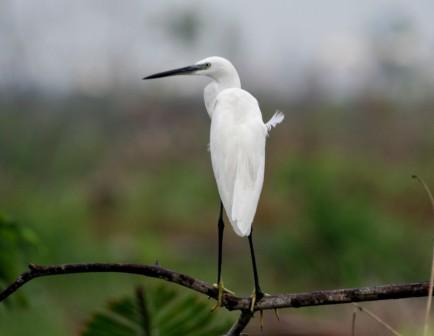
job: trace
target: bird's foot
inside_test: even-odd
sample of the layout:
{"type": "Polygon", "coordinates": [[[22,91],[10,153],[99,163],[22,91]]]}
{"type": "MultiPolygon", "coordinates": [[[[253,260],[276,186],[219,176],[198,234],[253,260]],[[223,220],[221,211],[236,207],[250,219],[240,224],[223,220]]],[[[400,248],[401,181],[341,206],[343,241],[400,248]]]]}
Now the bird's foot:
{"type": "MultiPolygon", "coordinates": [[[[250,310],[252,314],[255,312],[255,306],[256,302],[258,302],[265,296],[269,296],[269,294],[265,293],[262,292],[262,291],[254,289],[252,295],[250,296],[251,300],[250,306],[250,310]]],[[[263,330],[263,310],[261,309],[259,309],[260,317],[260,327],[261,333],[263,330]]]]}
{"type": "Polygon", "coordinates": [[[257,301],[258,303],[266,294],[265,295],[262,291],[254,289],[252,295],[249,297],[251,298],[250,311],[253,313],[255,309],[255,305],[257,301]]]}
{"type": "Polygon", "coordinates": [[[217,301],[211,311],[215,311],[217,308],[222,306],[223,295],[224,293],[228,293],[233,295],[236,294],[232,291],[224,287],[223,282],[221,279],[218,284],[216,283],[212,286],[218,289],[217,301]]]}

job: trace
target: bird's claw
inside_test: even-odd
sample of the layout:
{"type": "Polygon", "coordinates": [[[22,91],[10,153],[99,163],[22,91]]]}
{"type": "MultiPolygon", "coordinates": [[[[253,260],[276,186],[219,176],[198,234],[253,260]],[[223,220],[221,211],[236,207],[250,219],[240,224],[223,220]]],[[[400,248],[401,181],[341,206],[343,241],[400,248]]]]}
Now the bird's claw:
{"type": "Polygon", "coordinates": [[[253,313],[255,309],[255,306],[256,302],[261,300],[265,295],[269,295],[259,291],[257,293],[255,288],[252,294],[251,296],[250,311],[253,313]]]}
{"type": "MultiPolygon", "coordinates": [[[[235,295],[235,292],[223,286],[223,281],[221,281],[221,284],[222,290],[225,294],[226,293],[233,295],[235,295]]],[[[212,285],[213,287],[218,289],[219,288],[219,284],[215,283],[212,285]]]]}
{"type": "Polygon", "coordinates": [[[254,309],[256,301],[256,295],[254,290],[251,296],[250,310],[253,314],[254,310],[254,309]]]}
{"type": "Polygon", "coordinates": [[[212,307],[211,311],[215,311],[217,308],[222,306],[223,296],[224,293],[228,293],[234,295],[236,294],[232,291],[224,287],[222,279],[217,285],[217,283],[213,284],[213,287],[218,289],[217,301],[213,308],[212,307]]]}
{"type": "MultiPolygon", "coordinates": [[[[256,302],[260,301],[264,296],[269,296],[269,294],[261,292],[257,292],[255,288],[251,296],[250,311],[253,314],[255,310],[255,306],[256,302]]],[[[260,317],[260,325],[261,333],[263,330],[263,310],[261,309],[259,309],[260,317]]]]}

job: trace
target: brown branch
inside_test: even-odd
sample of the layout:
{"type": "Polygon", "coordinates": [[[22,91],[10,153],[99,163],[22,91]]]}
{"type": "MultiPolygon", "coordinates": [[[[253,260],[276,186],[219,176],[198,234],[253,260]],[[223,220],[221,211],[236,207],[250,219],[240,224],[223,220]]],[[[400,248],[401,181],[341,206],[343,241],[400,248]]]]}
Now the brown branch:
{"type": "Polygon", "coordinates": [[[233,325],[231,328],[224,336],[236,336],[240,335],[242,331],[243,331],[250,321],[253,316],[253,313],[248,309],[246,310],[241,310],[241,313],[238,319],[233,325]]]}
{"type": "MultiPolygon", "coordinates": [[[[263,297],[255,306],[255,310],[263,310],[281,308],[296,308],[312,306],[342,304],[356,302],[373,301],[397,299],[421,297],[427,296],[429,286],[429,282],[419,282],[421,283],[399,284],[392,284],[388,285],[359,288],[328,290],[315,291],[311,292],[291,294],[281,294],[263,297]]],[[[250,298],[242,298],[237,301],[237,304],[231,307],[233,309],[243,309],[249,305],[250,298]]]]}
{"type": "Polygon", "coordinates": [[[158,265],[121,264],[111,263],[89,263],[85,264],[74,264],[46,265],[46,266],[30,264],[29,271],[23,273],[10,285],[0,293],[0,303],[26,283],[35,278],[49,276],[67,274],[108,272],[133,274],[162,279],[186,287],[213,298],[217,298],[217,289],[205,282],[177,272],[162,268],[158,265]]]}
{"type": "MultiPolygon", "coordinates": [[[[254,311],[281,308],[296,308],[312,306],[340,304],[346,303],[395,299],[428,296],[429,282],[408,284],[397,284],[360,288],[329,290],[316,291],[303,293],[266,296],[256,303],[254,311]]],[[[29,271],[23,273],[10,285],[0,293],[0,302],[4,300],[25,284],[33,279],[40,277],[67,274],[103,272],[128,273],[166,280],[177,284],[213,298],[217,299],[217,289],[208,283],[174,271],[163,268],[157,265],[88,263],[90,264],[74,264],[52,265],[29,265],[29,271]]],[[[253,316],[250,310],[250,298],[237,297],[229,293],[224,293],[222,305],[229,310],[240,310],[241,314],[227,335],[237,335],[243,330],[253,316]]]]}

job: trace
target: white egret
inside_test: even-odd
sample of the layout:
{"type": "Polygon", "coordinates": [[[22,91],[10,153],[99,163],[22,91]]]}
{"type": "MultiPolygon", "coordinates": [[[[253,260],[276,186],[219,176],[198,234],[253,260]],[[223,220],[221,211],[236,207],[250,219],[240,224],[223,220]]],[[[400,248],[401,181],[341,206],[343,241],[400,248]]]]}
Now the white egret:
{"type": "Polygon", "coordinates": [[[226,59],[219,57],[209,57],[189,66],[155,74],[142,79],[151,79],[177,75],[199,75],[209,77],[212,81],[204,88],[204,99],[206,108],[211,120],[210,141],[209,145],[213,170],[220,196],[220,211],[218,223],[218,273],[217,277],[218,291],[218,298],[217,305],[221,305],[224,287],[221,277],[222,253],[223,232],[224,228],[223,215],[223,207],[236,234],[242,237],[248,237],[252,261],[255,287],[252,297],[252,311],[256,301],[261,299],[264,295],[260,287],[258,277],[252,238],[252,225],[263,184],[265,159],[265,142],[269,131],[284,119],[284,115],[277,111],[267,123],[263,122],[262,115],[257,100],[249,93],[241,88],[240,78],[234,66],[226,59]]]}

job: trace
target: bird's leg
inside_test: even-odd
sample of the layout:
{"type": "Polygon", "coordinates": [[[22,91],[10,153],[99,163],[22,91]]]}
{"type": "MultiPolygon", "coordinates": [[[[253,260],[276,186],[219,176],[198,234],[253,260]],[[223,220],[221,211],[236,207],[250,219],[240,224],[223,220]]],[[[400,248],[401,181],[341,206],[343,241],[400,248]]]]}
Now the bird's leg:
{"type": "Polygon", "coordinates": [[[253,268],[253,272],[255,285],[255,288],[252,294],[251,299],[251,306],[250,308],[253,313],[255,305],[256,302],[261,300],[264,296],[264,294],[261,289],[259,285],[259,282],[257,269],[254,251],[253,244],[252,231],[248,237],[250,249],[253,268]]]}
{"type": "Polygon", "coordinates": [[[224,230],[223,211],[223,204],[224,203],[220,202],[220,210],[218,222],[218,268],[217,283],[218,293],[217,302],[215,306],[214,306],[212,310],[215,310],[216,308],[221,306],[222,302],[223,293],[224,289],[223,282],[221,278],[222,256],[222,252],[223,234],[224,230]]]}

